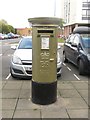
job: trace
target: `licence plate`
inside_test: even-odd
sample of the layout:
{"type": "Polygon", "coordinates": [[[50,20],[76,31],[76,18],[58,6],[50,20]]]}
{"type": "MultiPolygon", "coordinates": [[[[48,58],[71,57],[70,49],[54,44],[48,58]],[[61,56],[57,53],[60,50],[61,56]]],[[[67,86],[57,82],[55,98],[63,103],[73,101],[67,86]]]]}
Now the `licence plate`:
{"type": "Polygon", "coordinates": [[[31,71],[32,69],[33,68],[27,67],[26,66],[26,70],[31,71]]]}

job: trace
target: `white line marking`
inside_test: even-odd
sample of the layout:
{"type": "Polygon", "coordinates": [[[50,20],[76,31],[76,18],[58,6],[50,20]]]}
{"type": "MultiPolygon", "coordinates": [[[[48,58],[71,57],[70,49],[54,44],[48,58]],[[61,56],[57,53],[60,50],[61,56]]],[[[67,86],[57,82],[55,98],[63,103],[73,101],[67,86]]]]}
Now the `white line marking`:
{"type": "Polygon", "coordinates": [[[70,71],[72,70],[68,67],[66,68],[70,71]]]}
{"type": "Polygon", "coordinates": [[[63,63],[64,66],[67,66],[65,65],[67,64],[63,63]]]}
{"type": "Polygon", "coordinates": [[[75,73],[74,76],[77,80],[81,80],[80,79],[75,73]]]}
{"type": "Polygon", "coordinates": [[[3,55],[1,54],[0,54],[1,57],[3,55]]]}
{"type": "Polygon", "coordinates": [[[6,78],[6,80],[10,78],[9,77],[11,76],[11,73],[9,73],[9,74],[6,78]]]}

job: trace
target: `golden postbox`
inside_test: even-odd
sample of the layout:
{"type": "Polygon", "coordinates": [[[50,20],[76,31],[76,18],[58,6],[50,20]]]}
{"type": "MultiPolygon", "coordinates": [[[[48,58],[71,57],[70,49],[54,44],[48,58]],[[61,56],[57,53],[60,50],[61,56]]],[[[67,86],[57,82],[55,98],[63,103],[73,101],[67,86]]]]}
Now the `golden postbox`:
{"type": "Polygon", "coordinates": [[[32,102],[36,103],[37,104],[49,104],[55,102],[57,99],[57,41],[58,27],[60,23],[60,18],[48,17],[38,17],[36,18],[29,18],[28,20],[32,25],[32,102]]]}

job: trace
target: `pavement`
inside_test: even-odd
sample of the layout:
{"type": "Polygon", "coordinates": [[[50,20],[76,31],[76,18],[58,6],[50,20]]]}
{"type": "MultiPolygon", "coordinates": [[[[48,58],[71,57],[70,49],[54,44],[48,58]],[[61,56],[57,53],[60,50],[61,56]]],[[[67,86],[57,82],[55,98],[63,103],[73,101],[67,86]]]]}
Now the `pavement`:
{"type": "Polygon", "coordinates": [[[88,98],[88,81],[68,81],[58,80],[57,87],[57,100],[55,103],[47,105],[40,105],[32,103],[31,98],[31,80],[18,80],[14,79],[16,80],[4,80],[3,79],[2,84],[0,89],[2,90],[2,94],[0,97],[0,98],[2,101],[2,108],[0,108],[0,112],[2,112],[2,118],[9,118],[9,120],[13,120],[16,118],[37,118],[41,120],[45,119],[46,118],[54,118],[60,120],[58,119],[62,118],[61,120],[65,119],[65,118],[69,120],[73,120],[73,118],[81,118],[81,120],[83,120],[83,118],[88,118],[88,112],[90,104],[89,105],[88,98]]]}

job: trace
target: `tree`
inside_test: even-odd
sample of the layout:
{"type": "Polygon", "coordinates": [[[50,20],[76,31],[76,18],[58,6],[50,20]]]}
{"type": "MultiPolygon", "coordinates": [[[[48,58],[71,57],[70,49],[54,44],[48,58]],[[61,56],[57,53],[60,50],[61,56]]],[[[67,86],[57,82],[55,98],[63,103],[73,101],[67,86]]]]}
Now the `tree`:
{"type": "Polygon", "coordinates": [[[9,25],[8,26],[7,20],[6,22],[3,18],[1,21],[0,19],[0,33],[2,33],[6,34],[10,32],[15,33],[15,30],[13,26],[9,25]]]}
{"type": "Polygon", "coordinates": [[[2,24],[0,22],[0,33],[2,33],[2,24]]]}
{"type": "Polygon", "coordinates": [[[64,20],[62,18],[60,21],[59,27],[60,25],[61,33],[62,35],[63,33],[63,24],[65,24],[64,20]]]}
{"type": "Polygon", "coordinates": [[[15,29],[12,27],[14,26],[8,25],[10,32],[15,33],[15,29]]]}
{"type": "Polygon", "coordinates": [[[61,30],[63,28],[63,24],[65,24],[64,20],[62,18],[60,21],[59,27],[60,25],[61,30]]]}
{"type": "Polygon", "coordinates": [[[8,25],[7,21],[3,19],[1,20],[0,20],[2,24],[4,24],[8,25]]]}
{"type": "Polygon", "coordinates": [[[9,25],[3,24],[2,25],[2,33],[5,34],[9,33],[10,31],[9,27],[7,26],[9,25]]]}

